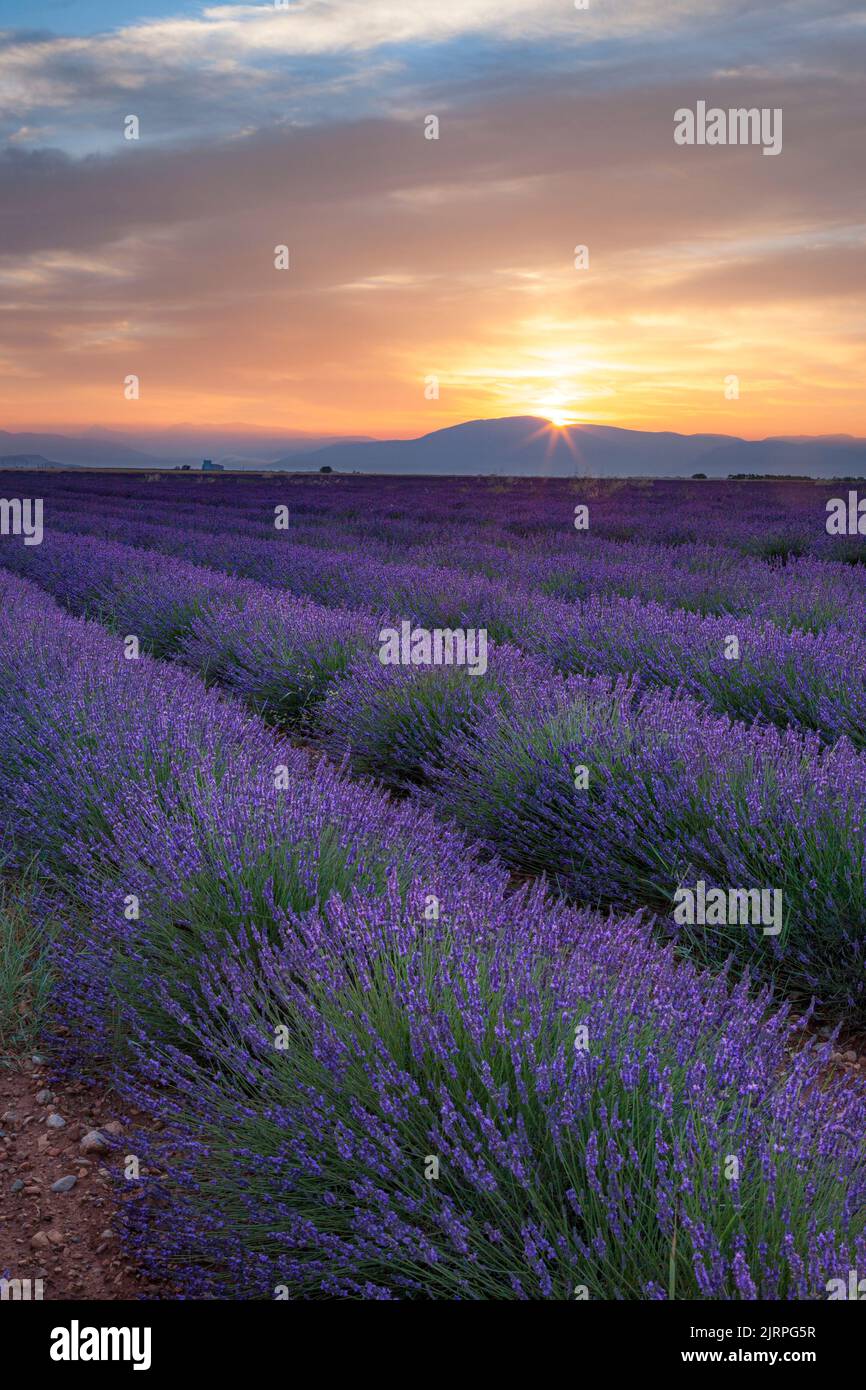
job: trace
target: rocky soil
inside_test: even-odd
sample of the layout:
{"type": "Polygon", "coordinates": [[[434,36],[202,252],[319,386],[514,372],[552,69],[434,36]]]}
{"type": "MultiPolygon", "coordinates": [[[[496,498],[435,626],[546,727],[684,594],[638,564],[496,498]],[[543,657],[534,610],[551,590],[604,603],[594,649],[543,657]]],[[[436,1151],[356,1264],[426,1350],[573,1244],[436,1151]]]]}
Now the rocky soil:
{"type": "Polygon", "coordinates": [[[46,1060],[35,1055],[0,1064],[0,1278],[42,1280],[44,1300],[172,1298],[172,1290],[145,1279],[123,1256],[114,1228],[118,1199],[106,1163],[117,1161],[117,1150],[110,1156],[106,1136],[119,1136],[123,1130],[117,1118],[117,1098],[111,1093],[72,1082],[53,1083],[46,1060]]]}

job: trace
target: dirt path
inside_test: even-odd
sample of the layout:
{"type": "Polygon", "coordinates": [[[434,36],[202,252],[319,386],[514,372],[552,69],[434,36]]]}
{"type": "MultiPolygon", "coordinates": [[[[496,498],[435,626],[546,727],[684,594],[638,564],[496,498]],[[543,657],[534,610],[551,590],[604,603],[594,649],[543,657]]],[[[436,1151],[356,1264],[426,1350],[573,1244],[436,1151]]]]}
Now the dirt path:
{"type": "Polygon", "coordinates": [[[113,1224],[118,1202],[106,1166],[106,1147],[98,1132],[117,1134],[123,1132],[114,1117],[118,1098],[102,1089],[69,1082],[49,1083],[49,1066],[39,1056],[22,1057],[0,1066],[0,1278],[41,1280],[44,1300],[138,1299],[144,1297],[172,1297],[172,1289],[148,1281],[123,1257],[113,1224]],[[51,1191],[58,1181],[65,1190],[51,1191]]]}

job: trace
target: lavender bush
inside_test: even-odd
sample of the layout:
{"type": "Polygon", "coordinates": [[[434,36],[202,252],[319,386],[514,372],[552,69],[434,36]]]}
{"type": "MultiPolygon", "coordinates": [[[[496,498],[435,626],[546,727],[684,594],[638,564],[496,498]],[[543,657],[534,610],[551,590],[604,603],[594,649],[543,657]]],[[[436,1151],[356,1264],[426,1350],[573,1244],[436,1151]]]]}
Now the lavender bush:
{"type": "Polygon", "coordinates": [[[800,995],[815,995],[835,1013],[858,1018],[866,1015],[866,880],[863,875],[866,834],[866,759],[843,742],[827,750],[816,739],[767,727],[753,730],[722,717],[709,717],[696,701],[598,679],[542,689],[519,709],[486,711],[474,728],[472,740],[446,742],[437,766],[431,768],[437,805],[519,870],[546,874],[568,895],[593,904],[621,906],[638,900],[661,914],[662,926],[671,931],[674,891],[702,879],[711,886],[773,886],[784,904],[783,930],[775,936],[744,925],[679,927],[676,939],[704,961],[719,964],[731,956],[800,995]]]}

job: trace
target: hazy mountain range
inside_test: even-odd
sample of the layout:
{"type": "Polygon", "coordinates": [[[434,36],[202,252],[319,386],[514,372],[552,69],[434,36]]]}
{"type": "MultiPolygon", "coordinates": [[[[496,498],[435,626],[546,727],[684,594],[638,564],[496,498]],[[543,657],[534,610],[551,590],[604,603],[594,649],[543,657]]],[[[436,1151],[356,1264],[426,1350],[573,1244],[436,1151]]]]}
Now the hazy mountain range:
{"type": "Polygon", "coordinates": [[[687,477],[697,472],[719,479],[735,473],[782,474],[819,477],[866,476],[866,439],[849,436],[779,437],[752,442],[731,435],[643,431],[587,424],[558,428],[538,417],[522,416],[468,422],[407,440],[326,439],[295,434],[268,435],[241,427],[215,431],[212,437],[185,427],[147,437],[147,449],[139,448],[142,438],[97,429],[80,436],[0,432],[0,468],[68,467],[162,469],[187,465],[199,469],[204,456],[224,464],[227,469],[308,471],[327,466],[338,472],[447,475],[498,474],[526,476],[687,477]]]}
{"type": "Polygon", "coordinates": [[[188,465],[198,469],[205,456],[224,463],[226,467],[253,468],[270,467],[276,459],[313,451],[334,442],[351,442],[334,435],[326,436],[294,432],[262,432],[248,426],[221,427],[210,432],[182,425],[174,428],[156,432],[129,433],[97,428],[75,435],[40,432],[11,432],[0,430],[0,466],[8,467],[15,456],[41,458],[43,465],[122,468],[162,468],[188,465]]]}

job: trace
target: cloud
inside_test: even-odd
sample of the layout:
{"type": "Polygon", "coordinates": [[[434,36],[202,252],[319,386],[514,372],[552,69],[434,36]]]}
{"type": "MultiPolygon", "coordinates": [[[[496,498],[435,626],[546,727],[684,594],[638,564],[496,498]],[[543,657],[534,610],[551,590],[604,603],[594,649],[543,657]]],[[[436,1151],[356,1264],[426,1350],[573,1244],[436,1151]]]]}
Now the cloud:
{"type": "Polygon", "coordinates": [[[275,120],[279,114],[308,121],[342,114],[347,94],[368,113],[403,97],[400,79],[377,85],[375,67],[389,63],[392,79],[402,71],[410,88],[445,92],[449,83],[496,81],[495,69],[505,69],[512,79],[570,67],[573,77],[595,63],[610,73],[630,57],[640,66],[668,62],[674,49],[678,68],[716,62],[723,52],[742,63],[753,60],[755,46],[764,50],[763,61],[771,68],[806,29],[812,46],[828,41],[846,42],[850,3],[828,0],[816,29],[814,6],[805,0],[786,0],[784,29],[779,26],[779,0],[631,0],[627,6],[596,2],[580,11],[568,0],[424,0],[291,0],[285,9],[264,1],[260,4],[209,6],[195,15],[141,21],[90,37],[7,31],[0,35],[0,120],[40,124],[45,110],[74,109],[76,127],[90,129],[92,142],[111,139],[115,127],[107,128],[119,102],[137,101],[150,117],[150,135],[168,138],[194,130],[203,106],[217,131],[275,120]]]}

